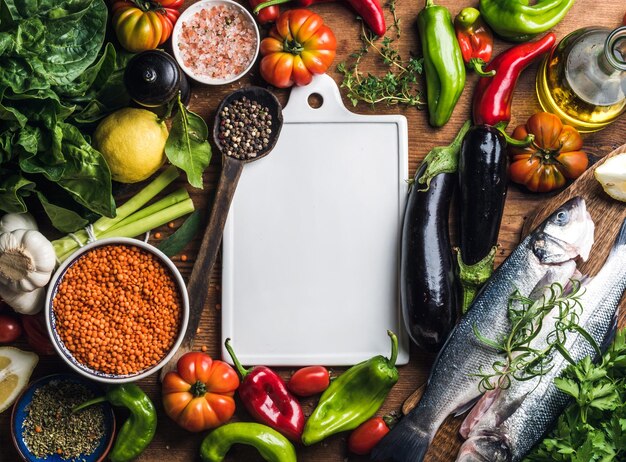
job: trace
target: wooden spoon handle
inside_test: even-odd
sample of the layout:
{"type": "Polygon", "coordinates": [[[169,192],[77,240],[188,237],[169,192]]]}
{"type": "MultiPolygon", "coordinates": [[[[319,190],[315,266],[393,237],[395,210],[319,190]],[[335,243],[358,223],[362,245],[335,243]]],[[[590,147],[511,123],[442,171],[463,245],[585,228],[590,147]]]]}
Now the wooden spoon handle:
{"type": "Polygon", "coordinates": [[[222,170],[209,221],[204,233],[200,249],[193,267],[187,289],[189,296],[189,320],[187,329],[179,350],[162,369],[160,375],[161,381],[167,372],[175,369],[178,359],[193,348],[193,343],[205,304],[208,293],[210,273],[217,257],[222,239],[223,231],[230,207],[243,167],[243,162],[223,155],[222,170]]]}

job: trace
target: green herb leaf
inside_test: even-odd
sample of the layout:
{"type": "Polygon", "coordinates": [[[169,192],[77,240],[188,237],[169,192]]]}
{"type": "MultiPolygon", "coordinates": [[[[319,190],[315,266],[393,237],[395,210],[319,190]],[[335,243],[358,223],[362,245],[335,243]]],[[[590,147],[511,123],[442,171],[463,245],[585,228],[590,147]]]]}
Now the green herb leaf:
{"type": "Polygon", "coordinates": [[[341,87],[347,90],[347,98],[355,107],[360,101],[374,105],[378,104],[415,106],[422,109],[426,104],[422,99],[422,94],[417,82],[417,74],[421,74],[423,60],[411,57],[407,61],[403,60],[394,42],[401,37],[400,21],[396,15],[396,0],[392,0],[386,5],[392,14],[393,22],[386,32],[392,34],[393,38],[387,35],[381,38],[377,37],[366,28],[361,18],[357,18],[361,23],[361,30],[360,37],[362,45],[359,50],[349,55],[349,63],[342,62],[337,65],[337,71],[343,76],[341,87]],[[370,52],[389,69],[382,76],[362,72],[363,60],[370,52]]]}
{"type": "Polygon", "coordinates": [[[169,257],[176,255],[182,251],[189,242],[191,242],[201,229],[202,221],[200,211],[196,209],[175,232],[156,247],[169,257]]]}
{"type": "Polygon", "coordinates": [[[189,184],[198,188],[203,188],[203,172],[210,163],[211,155],[211,147],[207,140],[209,134],[207,125],[201,117],[187,109],[182,103],[178,95],[178,110],[172,121],[172,127],[165,148],[165,152],[170,162],[186,172],[189,184]]]}
{"type": "Polygon", "coordinates": [[[560,461],[566,462],[615,461],[626,460],[626,365],[623,361],[626,350],[626,330],[622,330],[616,336],[614,341],[597,365],[588,357],[564,370],[563,376],[555,379],[555,384],[560,390],[573,397],[574,401],[559,418],[555,429],[524,459],[529,462],[560,461]]]}

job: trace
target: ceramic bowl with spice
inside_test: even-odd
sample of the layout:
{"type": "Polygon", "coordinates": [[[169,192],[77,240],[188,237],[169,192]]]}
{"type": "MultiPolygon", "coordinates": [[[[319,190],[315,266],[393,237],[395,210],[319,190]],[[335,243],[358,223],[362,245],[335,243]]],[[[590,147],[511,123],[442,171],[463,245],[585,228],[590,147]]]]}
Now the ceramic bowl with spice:
{"type": "Polygon", "coordinates": [[[179,347],[187,327],[189,312],[189,305],[186,287],[181,275],[172,261],[155,247],[142,241],[128,238],[108,238],[91,243],[81,248],[61,265],[54,275],[48,289],[45,307],[47,327],[56,351],[71,368],[90,379],[108,383],[122,383],[138,380],[154,373],[167,363],[179,347]]]}
{"type": "Polygon", "coordinates": [[[230,0],[204,0],[193,4],[183,12],[175,25],[172,35],[172,45],[174,56],[180,66],[187,75],[198,82],[210,85],[222,85],[236,81],[250,70],[259,53],[260,39],[259,30],[253,17],[242,5],[230,0]]]}
{"type": "Polygon", "coordinates": [[[83,411],[72,414],[72,409],[79,404],[102,395],[104,391],[98,384],[75,374],[56,374],[39,379],[28,386],[15,402],[11,418],[12,439],[18,453],[25,462],[59,462],[71,460],[78,460],[86,462],[102,462],[110,450],[113,442],[115,430],[115,416],[109,403],[101,403],[83,411]]]}

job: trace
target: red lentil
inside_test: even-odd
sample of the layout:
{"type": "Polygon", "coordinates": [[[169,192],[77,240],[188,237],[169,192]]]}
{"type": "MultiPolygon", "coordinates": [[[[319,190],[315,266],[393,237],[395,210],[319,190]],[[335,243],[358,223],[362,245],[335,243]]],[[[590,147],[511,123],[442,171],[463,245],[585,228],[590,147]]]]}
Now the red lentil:
{"type": "Polygon", "coordinates": [[[183,262],[187,261],[188,257],[187,256],[183,254],[183,256],[182,254],[180,258],[183,262]]]}
{"type": "Polygon", "coordinates": [[[161,239],[162,236],[160,232],[156,232],[154,235],[155,238],[157,239],[161,239]]]}
{"type": "Polygon", "coordinates": [[[178,333],[180,321],[180,294],[168,268],[151,253],[132,245],[110,245],[95,248],[84,254],[67,269],[53,301],[53,306],[58,334],[65,345],[79,362],[95,370],[113,374],[130,374],[139,372],[159,362],[171,349],[178,333]]]}

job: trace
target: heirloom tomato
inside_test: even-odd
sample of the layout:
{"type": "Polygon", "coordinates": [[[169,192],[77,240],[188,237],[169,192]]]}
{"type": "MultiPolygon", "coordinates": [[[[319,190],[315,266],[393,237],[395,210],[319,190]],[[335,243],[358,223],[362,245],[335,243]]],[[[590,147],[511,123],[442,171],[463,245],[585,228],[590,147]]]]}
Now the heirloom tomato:
{"type": "Polygon", "coordinates": [[[263,57],[260,64],[261,75],[270,84],[279,88],[285,88],[294,85],[306,85],[311,82],[313,75],[325,73],[334,59],[336,51],[336,39],[330,28],[324,24],[321,17],[309,10],[303,9],[287,10],[280,15],[268,36],[261,42],[260,51],[263,57]]]}
{"type": "Polygon", "coordinates": [[[531,116],[525,124],[517,127],[512,134],[514,139],[522,140],[529,134],[534,135],[534,140],[528,147],[511,147],[510,152],[510,164],[509,168],[511,180],[525,186],[533,192],[547,192],[563,187],[568,179],[574,179],[580,176],[586,169],[588,165],[588,157],[581,149],[583,144],[581,136],[575,128],[563,124],[555,114],[540,112],[531,116]]]}
{"type": "Polygon", "coordinates": [[[164,43],[171,35],[174,25],[181,13],[177,9],[182,4],[181,0],[144,1],[138,0],[122,0],[113,2],[112,9],[113,16],[112,24],[120,44],[130,52],[139,52],[156,48],[164,43]]]}
{"type": "Polygon", "coordinates": [[[200,352],[188,352],[177,361],[177,371],[167,373],[163,379],[162,387],[163,403],[166,414],[175,421],[183,428],[189,431],[198,432],[218,427],[230,420],[235,410],[234,392],[239,387],[239,377],[233,368],[228,364],[222,361],[214,360],[207,354],[200,352]]]}

